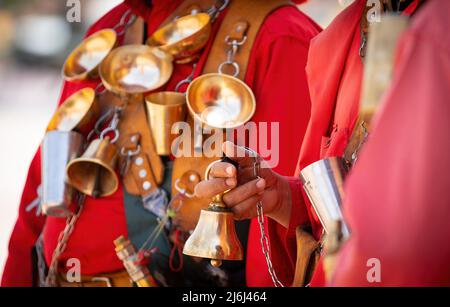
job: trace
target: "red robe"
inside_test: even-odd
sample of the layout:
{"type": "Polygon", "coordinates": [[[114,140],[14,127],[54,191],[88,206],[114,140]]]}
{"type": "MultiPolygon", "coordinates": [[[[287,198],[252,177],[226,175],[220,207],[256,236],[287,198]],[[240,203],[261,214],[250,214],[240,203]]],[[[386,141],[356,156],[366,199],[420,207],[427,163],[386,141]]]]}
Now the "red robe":
{"type": "MultiPolygon", "coordinates": [[[[262,27],[253,47],[245,81],[254,91],[257,101],[257,110],[252,120],[256,122],[280,122],[280,161],[276,171],[287,175],[295,167],[297,155],[306,129],[310,113],[310,101],[304,69],[306,65],[310,40],[320,31],[319,27],[309,18],[293,7],[286,7],[278,10],[268,17],[262,27]]],[[[73,257],[80,259],[82,274],[89,275],[123,270],[123,266],[115,254],[112,241],[120,235],[127,235],[122,186],[116,192],[111,196],[99,199],[87,198],[84,210],[70,239],[66,250],[60,257],[61,262],[73,257]]],[[[11,237],[9,247],[9,254],[2,279],[2,286],[22,285],[28,286],[32,285],[31,249],[40,233],[44,233],[45,259],[49,263],[59,235],[65,224],[65,220],[60,218],[36,216],[34,212],[26,212],[25,208],[36,196],[36,190],[40,182],[40,155],[39,150],[32,162],[20,205],[19,216],[11,237]]],[[[148,22],[148,33],[152,34],[159,25],[179,4],[182,0],[153,0],[153,7],[147,7],[143,0],[129,0],[118,6],[104,16],[89,29],[87,36],[101,29],[111,27],[118,23],[121,17],[127,9],[131,8],[148,22]]],[[[253,223],[251,227],[247,255],[247,283],[251,286],[268,286],[272,285],[261,250],[257,225],[253,223]]],[[[193,65],[176,65],[171,80],[161,90],[173,90],[176,84],[190,74],[193,65]]],[[[99,80],[78,82],[65,82],[60,99],[60,103],[77,90],[87,86],[95,87],[99,80]]],[[[209,45],[201,58],[198,68],[199,71],[206,58],[209,45]]],[[[217,31],[221,18],[213,25],[213,33],[217,31]]]]}
{"type": "MultiPolygon", "coordinates": [[[[397,54],[393,83],[383,102],[383,106],[376,118],[373,130],[347,183],[347,196],[344,205],[346,217],[352,230],[352,236],[341,251],[332,285],[340,286],[354,285],[361,286],[450,286],[450,228],[448,220],[450,213],[450,103],[450,38],[448,34],[450,2],[445,0],[429,0],[414,17],[409,29],[402,35],[397,54]],[[381,282],[370,283],[367,278],[368,270],[375,267],[367,261],[376,257],[380,262],[381,282]]],[[[375,277],[374,272],[369,272],[369,277],[375,277]]]]}
{"type": "MultiPolygon", "coordinates": [[[[361,38],[360,22],[367,0],[357,0],[339,14],[331,24],[311,42],[307,67],[307,71],[311,102],[311,117],[302,146],[295,176],[290,179],[293,200],[290,223],[287,230],[273,221],[269,221],[269,232],[271,240],[275,268],[286,285],[291,284],[294,276],[296,256],[296,244],[295,229],[300,225],[311,224],[315,238],[319,239],[322,232],[321,224],[303,190],[299,176],[300,170],[314,162],[329,157],[342,156],[348,143],[358,116],[363,66],[359,53],[361,38]]],[[[321,261],[319,263],[310,285],[315,286],[325,286],[325,278],[321,261]]],[[[418,1],[414,0],[403,13],[407,15],[412,14],[417,7],[418,1]]]]}

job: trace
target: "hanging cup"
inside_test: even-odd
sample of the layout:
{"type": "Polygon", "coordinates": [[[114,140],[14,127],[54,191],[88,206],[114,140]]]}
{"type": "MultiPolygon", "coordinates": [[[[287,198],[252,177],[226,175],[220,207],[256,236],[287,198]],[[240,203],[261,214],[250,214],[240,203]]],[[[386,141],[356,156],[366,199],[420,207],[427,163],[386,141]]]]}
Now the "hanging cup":
{"type": "Polygon", "coordinates": [[[47,127],[47,131],[57,130],[60,131],[71,131],[73,130],[86,133],[91,130],[91,126],[100,113],[100,108],[94,90],[90,88],[83,88],[66,99],[56,111],[50,121],[47,127]]]}
{"type": "Polygon", "coordinates": [[[117,33],[112,29],[103,29],[91,35],[82,41],[71,53],[66,60],[63,67],[63,75],[65,79],[69,81],[90,79],[98,77],[98,67],[115,46],[117,41],[117,33]]]}
{"type": "Polygon", "coordinates": [[[204,124],[214,128],[229,129],[238,127],[250,120],[254,113],[256,108],[256,101],[253,93],[249,87],[243,82],[235,77],[229,75],[218,73],[209,73],[201,76],[192,81],[188,88],[186,93],[187,101],[187,105],[192,116],[204,124]]]}
{"type": "Polygon", "coordinates": [[[45,215],[60,217],[66,217],[72,215],[73,211],[72,205],[73,190],[71,186],[66,183],[66,167],[69,162],[80,155],[83,148],[84,140],[83,136],[77,132],[65,131],[49,131],[45,136],[41,148],[42,180],[42,201],[41,199],[42,210],[45,215]]]}
{"type": "Polygon", "coordinates": [[[172,126],[178,122],[184,121],[186,116],[186,99],[184,94],[176,92],[157,92],[149,95],[145,97],[148,119],[156,149],[158,155],[162,155],[166,156],[171,154],[171,147],[172,143],[176,137],[176,135],[171,133],[172,126]]]}
{"type": "Polygon", "coordinates": [[[204,48],[210,36],[211,30],[211,17],[205,13],[199,13],[181,17],[157,30],[147,41],[147,45],[159,48],[159,49],[172,55],[174,59],[177,63],[188,63],[195,59],[200,50],[204,48]]]}

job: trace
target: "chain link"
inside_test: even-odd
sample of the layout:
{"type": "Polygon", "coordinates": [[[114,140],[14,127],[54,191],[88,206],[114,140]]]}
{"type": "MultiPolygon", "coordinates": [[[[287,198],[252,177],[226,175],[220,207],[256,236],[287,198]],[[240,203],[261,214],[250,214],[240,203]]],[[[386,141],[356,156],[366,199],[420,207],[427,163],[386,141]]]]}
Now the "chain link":
{"type": "Polygon", "coordinates": [[[270,256],[270,243],[265,231],[264,218],[264,214],[262,202],[260,201],[257,205],[257,217],[261,235],[260,240],[262,251],[265,257],[268,269],[268,271],[275,286],[276,287],[284,287],[284,286],[278,278],[272,263],[270,256]]]}
{"type": "Polygon", "coordinates": [[[66,225],[64,229],[60,234],[58,238],[58,242],[56,247],[53,253],[52,258],[47,277],[45,283],[46,287],[52,287],[57,286],[56,280],[58,271],[58,262],[59,258],[66,248],[69,240],[74,230],[76,223],[82,212],[84,205],[85,197],[84,193],[79,195],[77,212],[73,215],[67,218],[66,225]]]}
{"type": "Polygon", "coordinates": [[[239,64],[235,61],[235,57],[238,51],[240,46],[244,45],[247,40],[247,36],[244,36],[241,41],[233,40],[232,41],[228,35],[225,39],[225,42],[228,44],[229,48],[227,52],[227,57],[226,61],[220,64],[218,68],[218,73],[223,74],[223,70],[225,66],[229,66],[233,67],[234,71],[234,75],[233,73],[232,76],[236,77],[240,74],[240,69],[239,64]]]}
{"type": "Polygon", "coordinates": [[[116,31],[117,35],[120,36],[124,35],[128,28],[136,21],[137,17],[134,13],[133,15],[131,10],[127,10],[121,18],[119,23],[115,25],[112,29],[116,31]]]}
{"type": "Polygon", "coordinates": [[[206,13],[211,17],[211,21],[214,22],[220,14],[223,11],[227,8],[230,2],[230,0],[224,0],[222,1],[218,1],[210,8],[204,13],[206,13]]]}
{"type": "MultiPolygon", "coordinates": [[[[278,278],[272,263],[270,255],[270,243],[265,231],[264,214],[263,206],[262,201],[259,201],[256,206],[257,212],[257,220],[259,225],[260,231],[260,238],[261,248],[263,253],[266,260],[268,271],[270,275],[275,287],[285,287],[282,283],[278,278]]],[[[251,155],[248,155],[254,159],[253,168],[253,174],[256,179],[262,178],[259,175],[261,164],[261,159],[257,152],[251,149],[252,148],[245,147],[245,150],[251,155]]]]}

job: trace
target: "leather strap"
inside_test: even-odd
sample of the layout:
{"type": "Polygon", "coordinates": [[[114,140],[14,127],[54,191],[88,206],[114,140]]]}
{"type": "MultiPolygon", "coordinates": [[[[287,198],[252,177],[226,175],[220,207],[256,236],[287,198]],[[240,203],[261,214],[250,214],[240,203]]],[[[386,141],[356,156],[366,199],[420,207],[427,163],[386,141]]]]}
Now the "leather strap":
{"type": "Polygon", "coordinates": [[[102,274],[95,276],[81,276],[80,282],[69,282],[66,278],[65,274],[61,273],[57,275],[57,283],[59,287],[133,287],[133,283],[130,278],[126,270],[107,274],[102,274]]]}
{"type": "Polygon", "coordinates": [[[203,74],[217,72],[219,65],[227,60],[227,54],[228,46],[226,42],[226,38],[231,35],[236,34],[237,25],[248,24],[248,28],[246,32],[247,39],[245,45],[241,46],[235,57],[235,61],[239,64],[240,72],[236,78],[244,80],[251,52],[253,45],[261,26],[264,22],[267,16],[277,9],[284,6],[295,6],[292,2],[285,0],[232,0],[227,13],[219,31],[215,38],[214,42],[207,61],[203,70],[203,74]]]}
{"type": "MultiPolygon", "coordinates": [[[[135,151],[140,147],[139,153],[131,158],[128,170],[122,179],[127,192],[131,194],[144,196],[152,192],[163,180],[164,166],[160,157],[156,152],[149,125],[147,120],[143,95],[135,95],[129,99],[127,106],[122,112],[119,126],[120,136],[117,142],[118,149],[124,153],[131,151],[135,151]]],[[[142,18],[138,18],[134,24],[129,28],[125,35],[123,45],[132,44],[142,44],[144,33],[144,22],[142,18]]],[[[100,98],[108,105],[123,105],[123,100],[119,97],[108,92],[100,98]]],[[[121,155],[120,160],[121,164],[126,163],[127,158],[121,155]]]]}
{"type": "MultiPolygon", "coordinates": [[[[260,28],[267,16],[278,8],[288,5],[294,5],[290,2],[285,0],[231,0],[228,10],[214,41],[206,63],[203,69],[203,73],[217,72],[219,65],[227,59],[227,54],[228,46],[225,41],[227,36],[238,41],[245,35],[247,35],[246,43],[242,46],[236,56],[235,61],[240,65],[240,73],[238,77],[243,80],[245,76],[252,48],[260,28]]],[[[208,153],[203,153],[202,157],[182,157],[175,159],[173,168],[172,185],[172,198],[179,193],[176,187],[177,180],[186,177],[186,174],[193,170],[204,180],[204,174],[207,167],[213,162],[220,159],[216,157],[208,158],[208,153]]],[[[197,224],[201,209],[206,209],[211,199],[201,199],[196,197],[190,198],[186,197],[183,201],[183,205],[179,207],[177,214],[173,219],[175,225],[186,231],[193,230],[197,224]]],[[[193,119],[189,116],[188,123],[190,124],[192,132],[194,131],[193,119]]],[[[192,1],[185,1],[182,5],[188,8],[192,1]]],[[[193,145],[195,141],[191,140],[191,153],[194,150],[193,145]]],[[[202,10],[211,6],[210,4],[205,7],[201,6],[202,10]]]]}
{"type": "Polygon", "coordinates": [[[297,254],[297,258],[294,279],[292,287],[303,287],[308,285],[311,281],[313,272],[320,257],[320,243],[316,241],[310,233],[302,229],[302,227],[298,227],[296,230],[297,254]]]}

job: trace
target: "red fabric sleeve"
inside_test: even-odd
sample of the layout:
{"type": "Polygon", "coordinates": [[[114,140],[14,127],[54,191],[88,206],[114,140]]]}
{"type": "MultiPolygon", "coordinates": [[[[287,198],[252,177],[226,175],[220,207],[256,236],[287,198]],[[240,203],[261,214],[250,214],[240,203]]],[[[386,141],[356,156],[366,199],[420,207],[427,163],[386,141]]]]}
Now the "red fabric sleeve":
{"type": "MultiPolygon", "coordinates": [[[[287,7],[278,10],[268,17],[262,28],[254,45],[245,81],[253,88],[257,102],[257,108],[256,113],[252,120],[256,123],[264,122],[268,124],[268,140],[271,140],[270,125],[274,122],[279,122],[279,134],[275,137],[279,145],[277,150],[276,144],[268,144],[268,148],[277,151],[278,157],[278,163],[274,170],[283,175],[292,175],[295,168],[299,152],[310,114],[310,102],[305,69],[310,39],[318,33],[319,29],[310,19],[295,8],[287,7]]],[[[260,245],[260,231],[256,218],[251,222],[247,252],[247,272],[246,277],[248,286],[273,286],[260,245]]],[[[253,148],[263,154],[261,148],[253,148]]]]}
{"type": "Polygon", "coordinates": [[[32,249],[42,230],[45,220],[44,216],[36,214],[36,207],[29,211],[26,210],[29,205],[35,201],[38,197],[37,191],[41,181],[40,152],[38,150],[32,161],[21,199],[18,218],[11,236],[8,250],[9,254],[5,266],[1,282],[1,286],[32,286],[32,249]]]}
{"type": "Polygon", "coordinates": [[[292,202],[290,219],[288,228],[283,227],[272,219],[267,219],[268,223],[268,227],[271,249],[272,263],[279,279],[286,286],[291,285],[293,281],[295,271],[297,247],[296,240],[296,228],[301,225],[305,225],[309,223],[308,213],[303,202],[302,193],[302,184],[300,179],[296,177],[288,177],[291,191],[292,202]]]}
{"type": "Polygon", "coordinates": [[[447,14],[450,9],[450,1],[428,1],[413,19],[411,27],[404,35],[400,43],[394,74],[393,84],[374,123],[374,130],[364,148],[348,181],[345,214],[352,232],[351,238],[340,254],[333,285],[342,286],[450,286],[450,280],[450,227],[448,221],[450,214],[450,154],[450,103],[450,37],[447,32],[450,26],[447,14]]]}

